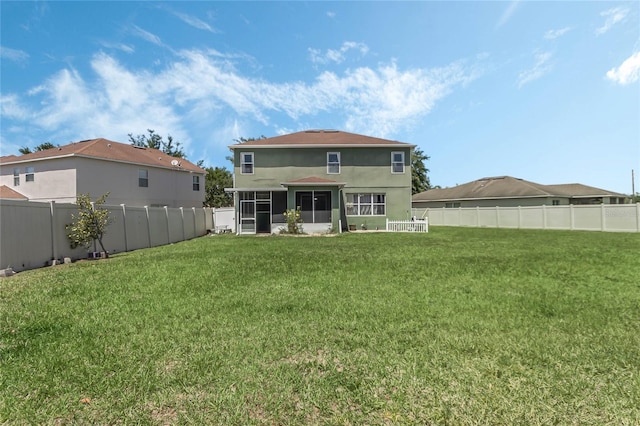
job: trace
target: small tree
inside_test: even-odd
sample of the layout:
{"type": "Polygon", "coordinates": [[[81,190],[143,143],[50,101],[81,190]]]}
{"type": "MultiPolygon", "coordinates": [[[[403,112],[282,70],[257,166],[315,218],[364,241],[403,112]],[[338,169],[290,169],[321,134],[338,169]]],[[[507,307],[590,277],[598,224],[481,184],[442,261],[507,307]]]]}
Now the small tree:
{"type": "Polygon", "coordinates": [[[109,257],[108,253],[103,244],[103,237],[106,231],[107,226],[112,222],[107,209],[101,207],[110,193],[106,192],[92,204],[90,194],[78,194],[76,203],[78,207],[78,212],[71,215],[73,223],[66,226],[72,250],[79,246],[84,246],[88,248],[97,240],[106,257],[109,257]]]}
{"type": "Polygon", "coordinates": [[[207,174],[205,180],[205,197],[204,206],[213,207],[224,207],[233,206],[233,196],[230,194],[225,192],[223,188],[229,188],[233,187],[233,177],[230,171],[223,167],[206,167],[207,174]]]}
{"type": "Polygon", "coordinates": [[[432,188],[428,175],[429,169],[427,169],[424,163],[430,159],[420,148],[416,148],[413,152],[411,156],[412,184],[412,195],[425,191],[432,188]]]}
{"type": "Polygon", "coordinates": [[[175,144],[171,135],[167,135],[167,141],[165,142],[162,136],[157,134],[153,129],[147,129],[149,135],[140,134],[134,137],[132,133],[128,134],[131,144],[135,146],[144,147],[160,150],[169,155],[174,157],[186,159],[186,155],[181,147],[181,143],[176,141],[175,144]]]}
{"type": "Polygon", "coordinates": [[[19,152],[24,155],[25,154],[29,154],[35,152],[42,151],[58,147],[60,145],[54,145],[53,143],[49,142],[45,142],[38,145],[32,149],[28,147],[23,147],[19,149],[19,152]]]}

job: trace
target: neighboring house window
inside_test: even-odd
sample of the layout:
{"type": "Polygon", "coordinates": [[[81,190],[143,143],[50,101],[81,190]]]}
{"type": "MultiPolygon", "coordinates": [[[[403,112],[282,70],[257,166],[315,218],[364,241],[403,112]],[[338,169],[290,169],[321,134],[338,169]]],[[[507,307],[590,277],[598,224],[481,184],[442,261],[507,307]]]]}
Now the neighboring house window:
{"type": "Polygon", "coordinates": [[[340,153],[338,152],[328,152],[327,155],[327,173],[330,174],[340,174],[340,153]]]}
{"type": "Polygon", "coordinates": [[[199,191],[200,189],[200,176],[193,176],[193,182],[192,187],[193,185],[193,191],[199,191]]]}
{"type": "Polygon", "coordinates": [[[139,187],[148,187],[148,182],[149,184],[148,177],[148,170],[140,169],[139,172],[139,187]]]}
{"type": "Polygon", "coordinates": [[[552,205],[555,206],[560,205],[560,200],[552,200],[552,205]]]}
{"type": "Polygon", "coordinates": [[[246,152],[242,152],[240,153],[241,161],[241,174],[253,174],[254,172],[254,157],[253,153],[246,152]]]}
{"type": "Polygon", "coordinates": [[[14,186],[19,186],[20,184],[20,169],[18,168],[14,168],[13,170],[14,186]]]}
{"type": "Polygon", "coordinates": [[[391,165],[392,173],[404,173],[405,171],[405,161],[404,152],[392,152],[391,155],[391,165]]]}
{"type": "Polygon", "coordinates": [[[451,202],[449,203],[445,203],[445,208],[458,208],[462,205],[458,202],[451,202]]]}
{"type": "Polygon", "coordinates": [[[386,215],[386,208],[385,204],[386,198],[385,194],[368,193],[360,194],[350,193],[346,194],[347,204],[347,215],[363,216],[378,215],[386,215]]]}
{"type": "Polygon", "coordinates": [[[26,167],[25,170],[25,182],[33,182],[35,177],[34,174],[34,167],[26,167]]]}

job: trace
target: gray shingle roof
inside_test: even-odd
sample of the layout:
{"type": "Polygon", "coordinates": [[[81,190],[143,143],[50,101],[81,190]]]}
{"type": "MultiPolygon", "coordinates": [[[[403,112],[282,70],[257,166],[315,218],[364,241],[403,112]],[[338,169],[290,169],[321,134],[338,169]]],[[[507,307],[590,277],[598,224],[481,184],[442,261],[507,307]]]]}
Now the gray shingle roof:
{"type": "Polygon", "coordinates": [[[450,188],[435,188],[412,196],[412,201],[438,201],[519,198],[546,197],[599,197],[606,196],[625,197],[625,195],[579,184],[544,185],[508,176],[500,176],[496,177],[487,177],[450,188]]]}

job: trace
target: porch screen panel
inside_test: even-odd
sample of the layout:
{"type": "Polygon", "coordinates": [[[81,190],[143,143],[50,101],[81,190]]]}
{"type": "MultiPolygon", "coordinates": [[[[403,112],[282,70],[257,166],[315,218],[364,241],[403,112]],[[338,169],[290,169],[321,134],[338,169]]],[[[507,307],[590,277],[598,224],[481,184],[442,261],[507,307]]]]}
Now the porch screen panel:
{"type": "Polygon", "coordinates": [[[331,223],[331,191],[314,191],[314,223],[331,223]]]}
{"type": "Polygon", "coordinates": [[[272,194],[272,223],[287,223],[283,214],[287,208],[287,192],[275,192],[275,190],[272,194]]]}

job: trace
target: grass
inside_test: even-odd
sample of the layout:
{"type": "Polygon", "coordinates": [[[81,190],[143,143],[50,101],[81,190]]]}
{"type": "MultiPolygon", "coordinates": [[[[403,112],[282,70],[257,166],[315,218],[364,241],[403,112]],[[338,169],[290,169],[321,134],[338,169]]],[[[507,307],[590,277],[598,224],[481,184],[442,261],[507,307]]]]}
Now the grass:
{"type": "Polygon", "coordinates": [[[433,228],[429,234],[354,234],[325,238],[213,236],[153,249],[115,255],[110,260],[90,261],[24,272],[0,282],[0,423],[15,424],[333,424],[337,425],[438,424],[472,425],[477,424],[637,424],[640,416],[640,234],[623,234],[492,229],[433,228]]]}

